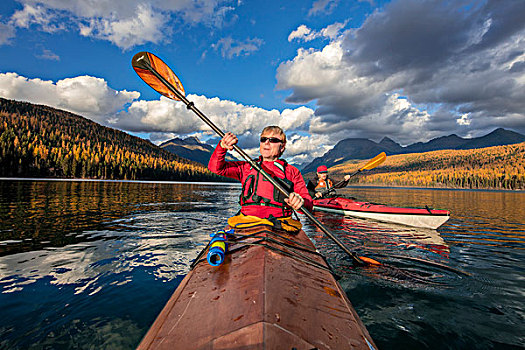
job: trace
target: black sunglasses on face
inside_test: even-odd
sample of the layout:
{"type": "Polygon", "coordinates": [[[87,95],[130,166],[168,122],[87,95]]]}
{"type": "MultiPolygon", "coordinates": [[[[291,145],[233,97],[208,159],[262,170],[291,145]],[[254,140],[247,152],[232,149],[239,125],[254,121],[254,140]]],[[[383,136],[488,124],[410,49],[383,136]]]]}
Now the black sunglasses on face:
{"type": "Polygon", "coordinates": [[[266,143],[264,142],[269,141],[271,143],[282,143],[284,142],[280,139],[275,137],[261,137],[260,140],[261,143],[266,143]]]}

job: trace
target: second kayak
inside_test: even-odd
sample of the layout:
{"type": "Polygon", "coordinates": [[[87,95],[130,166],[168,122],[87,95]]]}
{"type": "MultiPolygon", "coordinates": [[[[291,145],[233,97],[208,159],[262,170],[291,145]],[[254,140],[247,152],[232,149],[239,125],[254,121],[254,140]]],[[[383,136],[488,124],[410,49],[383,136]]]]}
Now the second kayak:
{"type": "Polygon", "coordinates": [[[393,207],[384,205],[358,201],[346,198],[338,197],[334,198],[318,199],[314,200],[314,210],[328,212],[343,215],[365,218],[417,227],[436,229],[447,221],[450,217],[450,212],[447,210],[439,210],[427,208],[405,208],[393,207]]]}

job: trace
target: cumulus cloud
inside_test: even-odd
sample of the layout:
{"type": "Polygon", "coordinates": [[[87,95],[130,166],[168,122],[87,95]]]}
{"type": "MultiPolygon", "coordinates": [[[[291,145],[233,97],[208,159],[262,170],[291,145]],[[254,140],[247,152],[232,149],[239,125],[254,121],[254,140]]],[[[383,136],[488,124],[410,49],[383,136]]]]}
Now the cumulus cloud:
{"type": "Polygon", "coordinates": [[[174,25],[194,25],[199,24],[220,27],[225,20],[228,13],[233,10],[233,6],[228,6],[229,0],[198,0],[194,1],[178,0],[154,0],[150,1],[142,0],[94,0],[90,1],[78,0],[63,1],[59,0],[19,0],[23,7],[12,15],[10,22],[14,27],[27,28],[33,26],[45,32],[54,32],[60,30],[77,30],[81,35],[109,41],[125,50],[137,45],[148,43],[158,43],[167,39],[167,35],[171,33],[174,25]]]}
{"type": "Polygon", "coordinates": [[[237,56],[245,56],[249,55],[253,52],[258,51],[260,47],[264,42],[262,39],[256,38],[251,39],[249,38],[243,41],[232,39],[232,37],[221,38],[216,44],[212,44],[212,48],[216,51],[220,51],[222,57],[230,59],[237,56]]]}
{"type": "Polygon", "coordinates": [[[36,5],[24,4],[23,9],[15,12],[11,18],[11,22],[15,27],[27,28],[31,25],[35,25],[45,32],[52,33],[64,29],[64,24],[58,21],[58,15],[48,8],[40,5],[36,5]]]}
{"type": "Polygon", "coordinates": [[[307,41],[313,40],[316,36],[312,36],[311,33],[312,32],[310,28],[308,28],[305,24],[301,25],[288,36],[288,41],[290,42],[294,40],[294,39],[298,39],[302,40],[307,41]]]}
{"type": "MultiPolygon", "coordinates": [[[[313,115],[313,111],[306,107],[299,107],[295,109],[286,109],[281,112],[277,110],[267,110],[259,107],[249,106],[226,100],[222,100],[216,97],[210,98],[198,95],[188,95],[187,98],[191,101],[221,129],[233,132],[240,136],[255,135],[249,142],[256,143],[256,136],[267,125],[279,125],[287,130],[299,130],[306,125],[313,115]]],[[[209,127],[203,123],[181,102],[175,102],[162,96],[159,100],[148,101],[142,100],[133,102],[126,111],[121,111],[118,115],[119,119],[118,124],[124,126],[126,130],[138,132],[170,132],[183,135],[204,131],[212,131],[209,127]]]]}
{"type": "MultiPolygon", "coordinates": [[[[54,81],[27,78],[14,73],[0,73],[0,96],[5,98],[26,101],[37,104],[43,104],[72,112],[91,119],[101,124],[126,131],[141,133],[153,133],[156,141],[160,142],[178,135],[213,134],[213,131],[182,103],[161,96],[158,100],[139,100],[140,94],[134,91],[118,91],[111,88],[104,79],[88,76],[81,76],[54,81]]],[[[279,125],[290,135],[307,130],[314,113],[311,109],[303,106],[293,109],[286,109],[279,111],[275,109],[269,110],[254,106],[248,106],[231,101],[197,95],[188,95],[187,98],[191,101],[222,130],[233,132],[239,136],[240,142],[255,156],[258,150],[258,137],[263,128],[268,125],[279,125]]],[[[319,139],[307,148],[299,145],[305,140],[302,138],[288,143],[290,155],[306,157],[302,152],[320,149],[319,139]]]]}
{"type": "Polygon", "coordinates": [[[79,23],[81,36],[93,37],[109,41],[121,48],[126,49],[149,42],[154,43],[158,43],[164,39],[164,35],[163,30],[169,18],[164,13],[157,13],[150,6],[139,4],[137,7],[135,16],[118,20],[114,19],[100,18],[96,18],[90,19],[88,23],[79,23]]]}
{"type": "Polygon", "coordinates": [[[319,31],[320,32],[313,31],[305,25],[301,25],[288,36],[289,43],[295,39],[306,42],[311,41],[315,39],[324,37],[325,38],[336,39],[340,34],[341,30],[345,27],[347,22],[343,23],[335,23],[328,26],[319,31]]]}
{"type": "MultiPolygon", "coordinates": [[[[460,1],[454,2],[408,0],[399,0],[391,3],[368,17],[361,27],[336,35],[322,50],[300,49],[292,60],[282,63],[277,70],[278,88],[291,91],[286,101],[294,103],[317,102],[316,117],[310,124],[310,131],[314,132],[377,138],[387,135],[403,143],[422,141],[448,133],[481,135],[503,125],[525,133],[525,23],[522,19],[525,14],[525,2],[502,2],[491,1],[481,2],[460,1]],[[469,5],[469,11],[462,10],[469,5]]],[[[303,28],[303,37],[312,35],[313,31],[306,32],[303,28]]]]}
{"type": "Polygon", "coordinates": [[[56,82],[36,78],[30,79],[14,73],[0,73],[0,96],[6,98],[26,101],[37,104],[43,104],[62,109],[84,116],[103,124],[108,124],[108,118],[115,114],[127,104],[138,98],[140,93],[132,91],[118,91],[111,89],[103,79],[87,76],[82,76],[63,79],[56,82]]]}

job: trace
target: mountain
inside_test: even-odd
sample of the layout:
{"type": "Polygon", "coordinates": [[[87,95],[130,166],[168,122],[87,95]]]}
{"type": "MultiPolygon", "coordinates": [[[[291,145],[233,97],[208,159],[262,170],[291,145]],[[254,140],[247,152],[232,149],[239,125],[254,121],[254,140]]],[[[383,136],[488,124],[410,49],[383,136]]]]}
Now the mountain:
{"type": "Polygon", "coordinates": [[[156,180],[222,181],[222,178],[211,173],[203,165],[177,156],[145,140],[111,128],[103,126],[78,115],[50,107],[0,98],[0,176],[13,177],[47,177],[103,179],[156,180]]]}
{"type": "Polygon", "coordinates": [[[454,134],[452,135],[440,137],[429,141],[425,143],[419,142],[408,146],[403,149],[395,154],[408,153],[419,153],[445,149],[458,149],[465,144],[466,140],[454,134]]]}
{"type": "Polygon", "coordinates": [[[482,137],[470,139],[470,140],[458,149],[467,149],[482,148],[486,147],[506,145],[524,142],[525,140],[525,136],[521,134],[501,128],[498,128],[492,132],[482,137]]]}
{"type": "Polygon", "coordinates": [[[340,164],[353,159],[367,159],[373,157],[381,152],[391,155],[413,153],[420,153],[447,149],[456,150],[463,150],[505,145],[525,142],[525,135],[501,128],[499,128],[484,136],[475,138],[462,138],[454,134],[433,139],[425,143],[420,142],[404,147],[385,136],[379,143],[366,139],[358,138],[352,138],[343,140],[338,143],[329,151],[322,156],[317,158],[302,168],[303,174],[316,171],[317,167],[323,164],[329,167],[340,164]]]}
{"type": "Polygon", "coordinates": [[[389,138],[388,137],[384,137],[379,143],[380,146],[383,147],[393,153],[396,153],[401,151],[403,147],[389,138]]]}
{"type": "Polygon", "coordinates": [[[317,166],[324,165],[331,166],[342,163],[350,159],[365,159],[370,158],[385,150],[387,148],[368,139],[354,138],[353,138],[343,140],[336,144],[336,146],[321,157],[316,158],[316,159],[302,169],[302,174],[317,170],[317,166]]]}
{"type": "MultiPolygon", "coordinates": [[[[213,146],[203,143],[196,137],[189,137],[185,139],[176,138],[162,143],[158,146],[180,157],[188,159],[199,163],[207,166],[210,158],[214,150],[213,146]]],[[[232,156],[228,153],[225,158],[230,161],[238,160],[232,156]]]]}

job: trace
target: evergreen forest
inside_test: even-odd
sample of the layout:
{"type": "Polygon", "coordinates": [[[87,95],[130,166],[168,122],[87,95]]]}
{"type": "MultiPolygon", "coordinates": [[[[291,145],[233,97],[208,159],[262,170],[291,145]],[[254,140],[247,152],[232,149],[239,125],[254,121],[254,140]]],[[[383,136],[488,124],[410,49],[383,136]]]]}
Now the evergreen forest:
{"type": "MultiPolygon", "coordinates": [[[[464,150],[444,150],[428,152],[388,156],[384,163],[372,170],[356,176],[352,184],[368,185],[457,188],[521,190],[525,189],[525,143],[519,143],[510,145],[464,150]]],[[[360,159],[359,161],[350,161],[329,169],[332,175],[336,180],[345,174],[353,172],[366,163],[360,159]]]]}
{"type": "Polygon", "coordinates": [[[223,178],[209,172],[205,166],[177,156],[145,140],[111,128],[103,126],[75,114],[45,106],[10,100],[0,98],[0,177],[45,177],[101,179],[191,181],[223,181],[223,178]]]}

